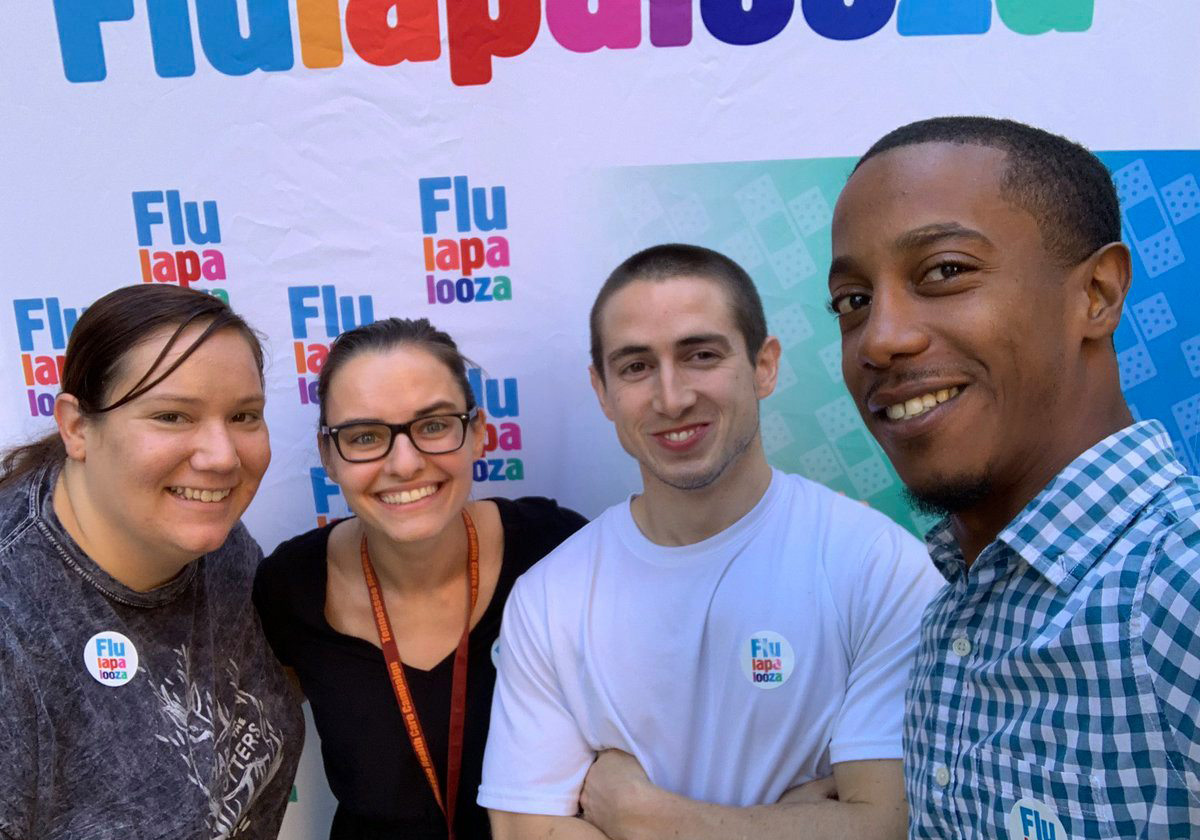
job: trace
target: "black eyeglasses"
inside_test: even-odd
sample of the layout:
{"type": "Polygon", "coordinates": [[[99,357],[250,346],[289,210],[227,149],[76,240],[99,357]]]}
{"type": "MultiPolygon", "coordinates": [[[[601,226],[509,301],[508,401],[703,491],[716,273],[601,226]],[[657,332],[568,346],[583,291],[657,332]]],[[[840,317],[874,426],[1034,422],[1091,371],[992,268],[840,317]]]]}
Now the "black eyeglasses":
{"type": "Polygon", "coordinates": [[[465,413],[437,415],[418,418],[407,423],[391,424],[380,422],[356,422],[334,427],[322,426],[319,431],[323,436],[331,437],[340,456],[347,462],[360,463],[382,459],[389,454],[398,434],[407,436],[418,451],[432,455],[452,453],[464,445],[467,425],[478,415],[478,407],[465,413]]]}

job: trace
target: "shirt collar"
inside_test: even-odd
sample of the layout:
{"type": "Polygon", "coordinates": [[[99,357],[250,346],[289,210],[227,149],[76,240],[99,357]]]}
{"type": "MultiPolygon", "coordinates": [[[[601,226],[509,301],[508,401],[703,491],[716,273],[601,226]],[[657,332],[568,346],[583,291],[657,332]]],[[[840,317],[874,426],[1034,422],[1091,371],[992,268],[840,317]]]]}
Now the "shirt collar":
{"type": "MultiPolygon", "coordinates": [[[[1166,430],[1156,419],[1133,424],[1113,434],[1086,450],[1067,466],[1001,531],[993,544],[1003,543],[1053,584],[1069,592],[1132,519],[1163,489],[1186,472],[1176,457],[1166,430]]],[[[933,561],[944,577],[951,580],[962,567],[962,557],[948,518],[929,531],[926,540],[933,561]]]]}

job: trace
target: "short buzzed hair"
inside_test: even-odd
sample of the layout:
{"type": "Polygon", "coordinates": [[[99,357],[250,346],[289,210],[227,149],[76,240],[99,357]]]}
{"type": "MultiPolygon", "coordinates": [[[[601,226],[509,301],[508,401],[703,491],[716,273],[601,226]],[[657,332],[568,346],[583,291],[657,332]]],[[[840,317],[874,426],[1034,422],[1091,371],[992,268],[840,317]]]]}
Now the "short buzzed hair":
{"type": "Polygon", "coordinates": [[[876,142],[857,163],[855,171],[871,158],[896,148],[935,142],[992,147],[1007,154],[1007,166],[1001,185],[1002,197],[1034,216],[1047,251],[1066,265],[1075,265],[1100,248],[1121,238],[1120,206],[1109,170],[1093,153],[1074,141],[1013,120],[974,116],[946,116],[914,122],[891,131],[876,142]]]}
{"type": "Polygon", "coordinates": [[[600,323],[603,307],[614,294],[635,281],[660,282],[684,276],[690,276],[711,280],[727,292],[735,324],[744,340],[749,358],[753,361],[767,337],[766,320],[761,300],[752,279],[738,263],[719,252],[699,246],[686,244],[662,244],[645,249],[627,258],[608,277],[598,293],[590,313],[590,351],[593,366],[601,382],[605,381],[600,323]]]}

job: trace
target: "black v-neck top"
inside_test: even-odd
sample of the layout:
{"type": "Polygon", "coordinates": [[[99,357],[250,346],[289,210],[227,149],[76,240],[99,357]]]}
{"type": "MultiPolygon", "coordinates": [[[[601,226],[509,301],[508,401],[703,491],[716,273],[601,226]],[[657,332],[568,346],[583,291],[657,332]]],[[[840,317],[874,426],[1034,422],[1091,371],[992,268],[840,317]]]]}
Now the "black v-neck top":
{"type": "MultiPolygon", "coordinates": [[[[329,785],[339,803],[330,840],[446,840],[445,821],[415,755],[403,724],[381,650],[370,642],[335,631],[325,618],[326,558],[331,524],[286,541],[262,562],[255,580],[254,597],[268,639],[281,662],[295,669],[313,712],[329,785]]],[[[491,838],[486,811],[476,804],[496,672],[491,654],[499,633],[504,604],[517,577],[587,522],[582,516],[545,498],[527,497],[515,500],[496,498],[504,535],[502,565],[496,588],[487,609],[470,634],[466,716],[462,765],[455,824],[458,839],[491,838]]],[[[405,674],[444,793],[454,652],[428,671],[405,666],[405,674]]],[[[392,615],[390,621],[399,626],[404,616],[392,615]]]]}

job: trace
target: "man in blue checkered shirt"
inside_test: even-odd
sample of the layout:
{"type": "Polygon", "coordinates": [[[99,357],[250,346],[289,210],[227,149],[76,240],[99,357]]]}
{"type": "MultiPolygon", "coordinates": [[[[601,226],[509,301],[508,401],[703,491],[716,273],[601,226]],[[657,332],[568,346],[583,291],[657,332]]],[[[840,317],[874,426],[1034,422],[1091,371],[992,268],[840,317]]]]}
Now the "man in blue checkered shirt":
{"type": "Polygon", "coordinates": [[[1200,480],[1185,473],[1161,424],[1134,421],[1122,395],[1112,340],[1131,278],[1129,250],[1120,242],[1120,211],[1109,173],[1091,153],[1068,140],[1011,121],[958,117],[917,122],[884,136],[859,162],[834,211],[830,292],[842,333],[843,375],[859,409],[919,506],[947,515],[926,537],[931,556],[948,583],[925,612],[917,659],[907,695],[905,766],[911,836],[1051,840],[1200,837],[1200,480]]]}

